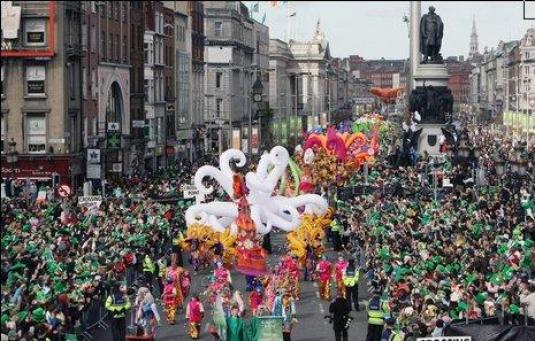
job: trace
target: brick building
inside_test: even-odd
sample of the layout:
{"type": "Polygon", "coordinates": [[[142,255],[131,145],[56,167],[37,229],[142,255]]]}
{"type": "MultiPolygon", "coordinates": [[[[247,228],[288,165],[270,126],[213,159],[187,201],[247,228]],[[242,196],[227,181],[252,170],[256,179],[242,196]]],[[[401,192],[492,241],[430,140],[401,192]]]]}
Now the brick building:
{"type": "Polygon", "coordinates": [[[80,29],[80,2],[41,1],[23,2],[7,2],[2,2],[2,13],[11,12],[15,20],[9,23],[2,21],[2,48],[1,125],[2,155],[1,160],[2,178],[13,178],[30,179],[41,184],[51,185],[55,183],[69,184],[75,187],[83,182],[81,123],[81,95],[80,54],[81,50],[80,29]]]}

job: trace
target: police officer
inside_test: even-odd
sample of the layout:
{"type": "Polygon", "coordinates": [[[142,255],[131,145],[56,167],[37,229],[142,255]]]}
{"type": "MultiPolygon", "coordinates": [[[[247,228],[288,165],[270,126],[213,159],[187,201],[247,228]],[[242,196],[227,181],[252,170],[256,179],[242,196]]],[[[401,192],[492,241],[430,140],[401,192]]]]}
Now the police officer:
{"type": "Polygon", "coordinates": [[[336,341],[348,341],[348,329],[349,325],[348,323],[349,315],[350,311],[348,301],[341,295],[343,294],[337,291],[337,296],[335,300],[330,303],[329,310],[330,316],[333,326],[336,341]]]}
{"type": "Polygon", "coordinates": [[[126,337],[126,312],[131,308],[131,304],[126,292],[126,287],[121,285],[120,282],[115,282],[110,293],[105,302],[105,308],[111,316],[111,323],[112,337],[113,341],[125,341],[126,337]]]}
{"type": "Polygon", "coordinates": [[[358,292],[358,286],[360,275],[360,269],[355,266],[355,259],[349,259],[348,264],[344,272],[343,277],[343,281],[345,288],[346,294],[345,296],[348,302],[350,310],[352,310],[352,302],[356,311],[359,311],[358,292]]]}
{"type": "Polygon", "coordinates": [[[155,266],[153,261],[150,256],[149,251],[150,250],[147,250],[144,257],[142,266],[143,268],[143,272],[148,287],[152,292],[153,286],[153,280],[155,272],[155,266]]]}
{"type": "Polygon", "coordinates": [[[386,324],[386,328],[382,331],[381,341],[403,341],[404,336],[395,328],[396,318],[392,317],[385,319],[386,324]]]}
{"type": "Polygon", "coordinates": [[[333,240],[334,251],[340,251],[342,250],[341,239],[341,226],[337,219],[335,219],[337,218],[333,219],[330,225],[332,234],[333,240]]]}
{"type": "Polygon", "coordinates": [[[367,308],[368,322],[368,327],[366,341],[380,341],[382,333],[386,315],[389,314],[389,309],[387,303],[381,299],[381,293],[377,290],[374,295],[368,304],[367,308]]]}

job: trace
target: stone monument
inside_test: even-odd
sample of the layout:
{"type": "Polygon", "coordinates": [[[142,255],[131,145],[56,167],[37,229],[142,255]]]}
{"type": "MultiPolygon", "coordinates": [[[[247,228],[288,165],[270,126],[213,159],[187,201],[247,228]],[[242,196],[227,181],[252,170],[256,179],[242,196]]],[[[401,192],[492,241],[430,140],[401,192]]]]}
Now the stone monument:
{"type": "Polygon", "coordinates": [[[445,134],[447,119],[452,117],[453,105],[453,96],[447,85],[449,77],[440,52],[444,29],[444,25],[440,16],[435,13],[435,8],[431,6],[428,13],[420,17],[421,1],[411,1],[411,35],[411,87],[412,91],[409,97],[409,109],[410,113],[417,111],[421,118],[417,126],[419,133],[417,150],[421,155],[425,150],[431,155],[439,154],[439,144],[440,136],[445,134]]]}

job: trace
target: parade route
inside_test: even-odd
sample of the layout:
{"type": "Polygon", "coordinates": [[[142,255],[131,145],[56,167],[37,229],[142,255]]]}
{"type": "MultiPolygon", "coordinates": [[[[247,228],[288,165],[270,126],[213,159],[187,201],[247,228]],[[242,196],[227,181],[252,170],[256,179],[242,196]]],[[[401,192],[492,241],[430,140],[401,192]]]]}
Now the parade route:
{"type": "MultiPolygon", "coordinates": [[[[324,316],[328,315],[329,302],[319,299],[317,283],[309,281],[301,281],[301,299],[296,303],[298,323],[294,327],[292,334],[292,341],[317,341],[334,339],[333,327],[324,316]]],[[[360,312],[351,312],[354,319],[349,330],[350,337],[355,340],[365,340],[367,324],[365,308],[369,294],[366,287],[366,283],[362,275],[359,285],[360,312]]],[[[185,310],[183,309],[177,315],[177,323],[173,325],[167,325],[161,306],[158,307],[162,318],[162,323],[157,332],[155,340],[180,340],[188,338],[185,327],[185,310]]],[[[280,232],[273,234],[272,243],[275,253],[269,256],[272,263],[282,253],[281,248],[284,242],[285,234],[280,232]]],[[[212,336],[207,332],[211,321],[211,308],[205,303],[206,314],[203,320],[200,340],[213,340],[212,336]]],[[[201,280],[210,274],[207,270],[203,270],[193,277],[191,293],[199,293],[205,289],[200,287],[201,280]]],[[[232,271],[232,279],[236,289],[245,294],[245,276],[232,271]]],[[[111,330],[98,329],[94,335],[94,340],[111,340],[111,330]]],[[[336,254],[332,251],[328,251],[329,260],[334,260],[336,254]]],[[[190,266],[186,265],[187,270],[193,271],[190,266]]],[[[187,264],[187,258],[185,254],[183,259],[187,264]]],[[[330,290],[334,295],[334,287],[330,290]]],[[[250,312],[245,318],[250,318],[250,312]]],[[[129,325],[133,318],[129,318],[129,325]]]]}

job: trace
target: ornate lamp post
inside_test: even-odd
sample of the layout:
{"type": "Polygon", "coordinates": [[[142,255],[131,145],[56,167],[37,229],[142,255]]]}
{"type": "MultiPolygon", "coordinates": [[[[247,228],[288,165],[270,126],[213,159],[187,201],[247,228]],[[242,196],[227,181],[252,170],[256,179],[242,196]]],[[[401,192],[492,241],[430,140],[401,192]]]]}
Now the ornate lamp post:
{"type": "MultiPolygon", "coordinates": [[[[262,83],[258,74],[257,73],[257,78],[252,87],[252,94],[253,102],[257,104],[258,122],[259,127],[258,131],[259,147],[259,153],[261,148],[261,136],[262,136],[261,132],[262,128],[261,115],[260,104],[263,99],[263,90],[264,88],[262,83]]],[[[249,130],[249,144],[251,152],[252,157],[252,116],[250,116],[249,125],[250,125],[249,130]]]]}
{"type": "Polygon", "coordinates": [[[12,181],[11,183],[10,190],[12,197],[14,194],[14,184],[15,174],[14,169],[15,165],[18,161],[18,154],[16,150],[16,143],[12,137],[8,143],[8,151],[7,155],[6,160],[10,167],[10,171],[12,181]]]}

